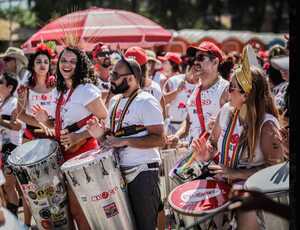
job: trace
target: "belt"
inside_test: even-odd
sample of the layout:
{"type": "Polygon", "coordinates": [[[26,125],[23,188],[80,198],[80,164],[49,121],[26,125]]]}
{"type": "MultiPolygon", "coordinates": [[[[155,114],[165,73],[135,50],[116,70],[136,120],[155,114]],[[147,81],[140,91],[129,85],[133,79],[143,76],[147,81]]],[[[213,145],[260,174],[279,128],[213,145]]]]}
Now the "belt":
{"type": "Polygon", "coordinates": [[[159,168],[159,162],[154,162],[152,163],[147,163],[148,168],[154,169],[155,168],[159,168]]]}
{"type": "Polygon", "coordinates": [[[184,121],[170,121],[171,124],[180,124],[184,121]]]}

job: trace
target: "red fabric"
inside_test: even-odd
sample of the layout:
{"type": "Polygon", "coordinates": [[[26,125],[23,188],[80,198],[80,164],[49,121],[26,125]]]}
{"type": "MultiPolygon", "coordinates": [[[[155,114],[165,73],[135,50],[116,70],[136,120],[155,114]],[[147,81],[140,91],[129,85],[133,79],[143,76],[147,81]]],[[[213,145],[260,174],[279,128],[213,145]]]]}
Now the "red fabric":
{"type": "Polygon", "coordinates": [[[132,58],[137,61],[140,65],[143,65],[147,63],[148,59],[147,55],[145,50],[140,47],[130,47],[125,53],[125,57],[128,58],[132,58]]]}
{"type": "Polygon", "coordinates": [[[61,106],[66,103],[69,99],[73,92],[73,90],[71,89],[67,97],[66,101],[64,101],[64,97],[62,92],[58,100],[55,113],[55,134],[56,140],[60,141],[60,132],[62,128],[61,113],[60,115],[61,110],[61,106]]]}
{"type": "Polygon", "coordinates": [[[197,113],[201,128],[202,131],[200,135],[199,134],[199,138],[204,135],[205,138],[206,136],[207,138],[208,134],[206,131],[204,118],[203,113],[201,99],[201,87],[200,85],[197,89],[196,98],[196,107],[197,113]]]}
{"type": "Polygon", "coordinates": [[[73,152],[67,151],[63,151],[64,161],[66,161],[80,154],[91,150],[99,148],[98,147],[98,143],[97,139],[93,138],[89,138],[85,144],[80,147],[77,151],[73,152]]]}
{"type": "Polygon", "coordinates": [[[177,64],[181,64],[182,62],[182,60],[179,54],[172,52],[167,52],[165,56],[160,56],[156,57],[161,61],[163,62],[166,61],[171,61],[177,64]]]}
{"type": "MultiPolygon", "coordinates": [[[[58,44],[61,44],[67,33],[78,37],[80,41],[87,41],[82,43],[82,48],[86,51],[91,51],[97,43],[101,42],[111,46],[115,46],[119,43],[120,48],[128,48],[132,46],[151,47],[154,45],[160,45],[167,44],[170,40],[173,34],[156,23],[145,17],[129,11],[91,7],[91,8],[70,13],[54,20],[47,24],[34,34],[21,46],[25,53],[32,52],[32,48],[35,48],[38,43],[43,40],[45,41],[49,40],[54,41],[58,44]]],[[[61,47],[57,46],[59,52],[61,47]]]]}
{"type": "Polygon", "coordinates": [[[24,130],[24,134],[27,139],[32,140],[34,139],[34,137],[30,130],[26,128],[24,130]]]}

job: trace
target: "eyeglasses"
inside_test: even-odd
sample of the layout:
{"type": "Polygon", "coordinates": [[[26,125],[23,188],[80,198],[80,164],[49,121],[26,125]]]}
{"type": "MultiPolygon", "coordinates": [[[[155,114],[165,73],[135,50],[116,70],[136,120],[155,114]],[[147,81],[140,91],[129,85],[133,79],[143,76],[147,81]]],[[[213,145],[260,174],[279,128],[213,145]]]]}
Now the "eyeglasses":
{"type": "Polygon", "coordinates": [[[232,93],[233,91],[237,91],[242,94],[246,93],[245,92],[244,90],[239,87],[234,87],[232,83],[233,82],[230,82],[228,91],[230,92],[228,93],[232,93]]]}
{"type": "Polygon", "coordinates": [[[128,73],[120,74],[114,71],[113,71],[111,72],[110,73],[110,80],[115,81],[124,76],[128,76],[133,74],[132,73],[128,73]]]}
{"type": "Polygon", "coordinates": [[[5,62],[9,62],[17,59],[14,58],[12,57],[4,57],[3,60],[5,62]]]}
{"type": "Polygon", "coordinates": [[[212,55],[200,54],[195,57],[195,61],[202,62],[204,61],[206,57],[208,58],[212,58],[213,56],[212,55]]]}

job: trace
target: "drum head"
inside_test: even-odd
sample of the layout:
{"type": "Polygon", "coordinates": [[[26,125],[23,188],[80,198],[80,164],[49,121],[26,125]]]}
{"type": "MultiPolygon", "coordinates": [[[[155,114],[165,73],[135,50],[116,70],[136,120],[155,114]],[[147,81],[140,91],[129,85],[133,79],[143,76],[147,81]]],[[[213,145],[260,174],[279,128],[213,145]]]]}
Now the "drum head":
{"type": "Polygon", "coordinates": [[[112,151],[106,151],[102,152],[101,149],[96,149],[98,150],[93,150],[86,152],[83,153],[70,159],[64,163],[63,164],[61,167],[61,170],[65,171],[77,168],[80,166],[84,166],[94,162],[97,162],[98,160],[108,156],[112,154],[112,151]]]}
{"type": "Polygon", "coordinates": [[[223,206],[228,202],[228,195],[230,190],[230,186],[223,182],[211,180],[194,180],[196,181],[187,182],[175,188],[170,194],[168,198],[170,205],[177,211],[186,215],[192,215],[194,216],[199,215],[203,215],[214,212],[223,206]]]}
{"type": "Polygon", "coordinates": [[[282,163],[265,168],[257,172],[248,178],[244,186],[245,190],[253,190],[265,193],[269,193],[285,191],[289,190],[289,162],[285,162],[283,163],[282,163]]]}
{"type": "Polygon", "coordinates": [[[21,166],[30,165],[36,163],[45,159],[50,155],[54,153],[58,148],[59,146],[57,142],[53,140],[49,139],[38,139],[23,144],[19,146],[11,152],[11,154],[8,158],[8,163],[12,165],[16,165],[21,166]]]}

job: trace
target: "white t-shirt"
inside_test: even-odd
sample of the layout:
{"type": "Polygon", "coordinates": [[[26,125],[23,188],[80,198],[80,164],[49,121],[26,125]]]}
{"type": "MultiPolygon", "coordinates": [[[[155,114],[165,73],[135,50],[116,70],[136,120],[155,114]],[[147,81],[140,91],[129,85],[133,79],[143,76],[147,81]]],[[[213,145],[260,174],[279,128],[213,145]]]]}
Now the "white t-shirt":
{"type": "MultiPolygon", "coordinates": [[[[205,90],[201,90],[201,102],[204,119],[205,126],[206,130],[209,130],[207,126],[211,118],[216,118],[219,111],[221,107],[220,102],[221,97],[225,89],[229,84],[229,82],[221,77],[219,77],[219,80],[213,85],[209,88],[205,90]]],[[[193,92],[187,103],[187,107],[190,120],[191,123],[189,135],[189,141],[191,141],[195,138],[198,138],[202,131],[196,107],[196,95],[198,91],[198,86],[193,92]]]]}
{"type": "MultiPolygon", "coordinates": [[[[168,114],[171,121],[180,122],[184,121],[186,119],[187,113],[187,106],[186,104],[194,89],[196,85],[197,84],[191,84],[186,81],[185,82],[185,88],[181,92],[177,94],[176,98],[171,102],[169,104],[168,114]]],[[[170,92],[171,92],[178,88],[179,85],[185,80],[185,76],[184,74],[180,74],[172,77],[167,80],[167,82],[170,92]]]]}
{"type": "Polygon", "coordinates": [[[159,84],[158,84],[152,80],[151,81],[151,85],[147,87],[144,87],[143,90],[144,91],[149,93],[155,97],[158,101],[159,103],[161,99],[163,95],[162,96],[162,92],[159,84]]]}
{"type": "MultiPolygon", "coordinates": [[[[13,143],[11,144],[17,145],[21,144],[21,135],[22,135],[20,131],[12,130],[8,129],[4,127],[0,126],[0,132],[2,140],[2,144],[9,143],[13,143]]],[[[6,115],[11,116],[12,112],[17,108],[17,98],[13,96],[8,99],[0,110],[0,115],[6,115]]]]}
{"type": "MultiPolygon", "coordinates": [[[[124,118],[122,127],[134,125],[152,126],[153,125],[163,125],[163,118],[162,111],[160,105],[156,99],[150,94],[146,92],[141,91],[136,97],[130,105],[124,118]]],[[[134,166],[146,163],[156,162],[160,162],[160,156],[158,148],[150,148],[144,149],[129,147],[125,147],[127,148],[121,150],[119,155],[120,157],[120,166],[134,166]]],[[[116,113],[116,119],[115,130],[118,126],[118,121],[122,113],[122,111],[128,99],[129,98],[122,98],[118,106],[116,113]]],[[[110,128],[110,121],[112,113],[114,106],[117,101],[118,96],[116,96],[111,99],[109,109],[109,116],[106,122],[106,127],[110,128]]],[[[142,137],[148,135],[148,130],[132,135],[125,137],[142,137]]]]}
{"type": "MultiPolygon", "coordinates": [[[[86,107],[86,106],[97,98],[101,97],[101,93],[100,91],[95,85],[88,83],[86,84],[82,84],[77,86],[67,101],[66,100],[69,94],[70,90],[67,91],[64,95],[64,101],[66,101],[66,103],[61,106],[61,110],[62,128],[64,128],[77,122],[83,119],[92,114],[86,107]]],[[[80,132],[86,128],[82,127],[81,129],[76,132],[80,132]]]]}
{"type": "Polygon", "coordinates": [[[53,88],[50,92],[46,93],[39,93],[34,91],[30,89],[28,91],[28,101],[26,109],[26,113],[29,115],[33,115],[32,108],[35,105],[40,105],[45,109],[46,109],[49,115],[53,118],[55,117],[55,112],[57,101],[57,92],[56,88],[53,88]]]}

